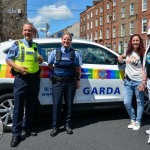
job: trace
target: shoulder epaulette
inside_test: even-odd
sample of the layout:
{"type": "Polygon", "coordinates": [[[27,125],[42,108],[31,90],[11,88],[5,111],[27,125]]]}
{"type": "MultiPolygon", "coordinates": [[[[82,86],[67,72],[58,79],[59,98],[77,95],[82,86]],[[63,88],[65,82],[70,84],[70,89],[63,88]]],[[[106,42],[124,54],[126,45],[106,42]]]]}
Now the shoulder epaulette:
{"type": "Polygon", "coordinates": [[[15,41],[15,45],[18,45],[19,43],[19,41],[15,41]]]}

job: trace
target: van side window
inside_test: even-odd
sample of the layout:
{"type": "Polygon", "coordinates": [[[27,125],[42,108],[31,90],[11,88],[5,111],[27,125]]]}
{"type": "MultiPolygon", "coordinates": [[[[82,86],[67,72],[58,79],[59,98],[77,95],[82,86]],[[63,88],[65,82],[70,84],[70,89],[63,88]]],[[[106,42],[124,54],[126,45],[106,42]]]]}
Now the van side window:
{"type": "Polygon", "coordinates": [[[107,50],[107,49],[93,45],[88,44],[84,44],[80,43],[81,44],[72,44],[73,48],[78,50],[81,54],[82,58],[82,62],[85,64],[97,64],[112,65],[117,65],[117,56],[107,50]]]}
{"type": "MultiPolygon", "coordinates": [[[[73,48],[79,52],[82,58],[82,62],[85,64],[97,64],[112,65],[116,65],[117,63],[117,56],[116,56],[112,53],[107,50],[107,49],[93,45],[80,43],[72,43],[72,48],[73,48]]],[[[39,44],[39,46],[40,46],[42,50],[41,54],[44,59],[45,63],[46,62],[48,61],[48,57],[51,51],[57,48],[61,47],[61,43],[56,43],[52,44],[52,43],[50,44],[39,44]]]]}

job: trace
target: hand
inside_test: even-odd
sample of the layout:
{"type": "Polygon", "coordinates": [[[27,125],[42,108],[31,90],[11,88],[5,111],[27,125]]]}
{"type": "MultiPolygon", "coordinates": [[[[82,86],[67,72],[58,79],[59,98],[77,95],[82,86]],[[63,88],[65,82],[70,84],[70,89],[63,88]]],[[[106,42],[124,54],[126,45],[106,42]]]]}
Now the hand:
{"type": "Polygon", "coordinates": [[[140,84],[138,87],[139,92],[140,91],[144,91],[145,89],[145,85],[144,84],[140,84]]]}
{"type": "Polygon", "coordinates": [[[22,75],[26,75],[28,72],[26,67],[19,66],[17,69],[22,75]]]}
{"type": "Polygon", "coordinates": [[[80,80],[77,80],[76,83],[76,89],[79,89],[80,87],[80,80]]]}
{"type": "Polygon", "coordinates": [[[119,63],[123,63],[124,61],[123,56],[122,55],[118,57],[118,59],[119,63]]]}

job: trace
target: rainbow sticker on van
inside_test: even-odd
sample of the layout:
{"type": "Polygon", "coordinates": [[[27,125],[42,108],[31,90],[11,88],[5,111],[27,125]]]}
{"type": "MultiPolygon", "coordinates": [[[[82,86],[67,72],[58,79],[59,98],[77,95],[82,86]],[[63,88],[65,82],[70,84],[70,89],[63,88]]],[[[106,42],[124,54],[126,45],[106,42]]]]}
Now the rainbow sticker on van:
{"type": "MultiPolygon", "coordinates": [[[[123,79],[124,77],[124,70],[112,70],[98,69],[82,68],[81,71],[82,73],[81,78],[84,79],[123,79]]],[[[0,64],[0,78],[14,78],[10,72],[11,68],[9,65],[5,64],[0,64]]],[[[40,78],[50,78],[51,74],[52,76],[52,71],[47,67],[49,66],[39,66],[41,67],[41,71],[40,78]]]]}

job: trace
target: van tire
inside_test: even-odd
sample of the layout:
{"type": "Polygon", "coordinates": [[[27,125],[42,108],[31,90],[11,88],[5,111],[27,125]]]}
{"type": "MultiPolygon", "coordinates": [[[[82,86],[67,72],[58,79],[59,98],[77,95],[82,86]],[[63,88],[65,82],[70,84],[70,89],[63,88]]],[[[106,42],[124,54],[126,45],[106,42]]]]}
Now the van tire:
{"type": "Polygon", "coordinates": [[[12,128],[12,119],[13,115],[14,103],[14,98],[13,93],[7,93],[5,94],[0,96],[0,111],[1,109],[0,114],[0,116],[3,123],[4,131],[10,132],[12,128]]]}

